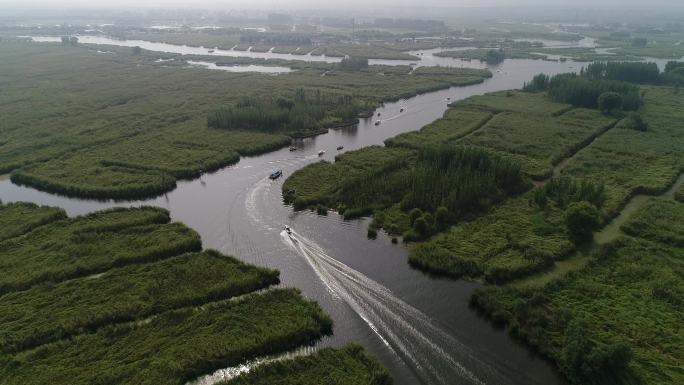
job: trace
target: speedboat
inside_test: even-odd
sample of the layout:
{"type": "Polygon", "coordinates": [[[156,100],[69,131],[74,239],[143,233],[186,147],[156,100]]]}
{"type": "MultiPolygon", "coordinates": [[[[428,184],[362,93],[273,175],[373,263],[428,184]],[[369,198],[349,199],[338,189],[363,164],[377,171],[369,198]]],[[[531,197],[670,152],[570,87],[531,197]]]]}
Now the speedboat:
{"type": "Polygon", "coordinates": [[[400,113],[403,112],[404,112],[404,108],[400,108],[400,113]]]}
{"type": "Polygon", "coordinates": [[[338,146],[337,149],[339,151],[345,148],[343,147],[345,146],[338,146]]]}
{"type": "Polygon", "coordinates": [[[273,172],[272,172],[269,177],[270,179],[275,180],[281,177],[282,175],[282,170],[277,170],[273,172]]]}
{"type": "Polygon", "coordinates": [[[326,153],[325,152],[324,150],[320,150],[318,153],[318,156],[321,156],[326,153]]]}
{"type": "Polygon", "coordinates": [[[292,231],[290,227],[286,225],[284,228],[284,230],[289,234],[287,235],[292,235],[292,231]]]}
{"type": "Polygon", "coordinates": [[[381,121],[380,120],[376,120],[374,124],[375,126],[379,126],[381,123],[381,121]]]}

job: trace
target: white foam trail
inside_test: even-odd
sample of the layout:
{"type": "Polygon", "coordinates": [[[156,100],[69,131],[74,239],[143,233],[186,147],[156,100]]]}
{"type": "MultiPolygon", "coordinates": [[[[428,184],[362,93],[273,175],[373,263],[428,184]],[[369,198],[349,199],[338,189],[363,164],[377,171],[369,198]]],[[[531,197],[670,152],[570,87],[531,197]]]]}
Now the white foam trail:
{"type": "Polygon", "coordinates": [[[242,374],[246,374],[255,368],[262,365],[303,356],[311,355],[318,350],[315,346],[306,346],[296,350],[276,355],[266,356],[251,360],[239,365],[218,370],[211,374],[203,376],[193,381],[187,382],[186,385],[212,385],[232,379],[242,374]]]}
{"type": "Polygon", "coordinates": [[[345,301],[363,320],[387,347],[410,365],[418,377],[427,384],[448,384],[461,383],[483,385],[487,383],[494,384],[505,384],[509,382],[483,362],[477,359],[471,350],[434,324],[428,316],[395,296],[390,290],[352,268],[328,255],[322,248],[312,241],[293,231],[291,235],[284,231],[280,234],[286,244],[306,259],[333,297],[345,301]],[[476,368],[482,379],[468,368],[476,368]]]}

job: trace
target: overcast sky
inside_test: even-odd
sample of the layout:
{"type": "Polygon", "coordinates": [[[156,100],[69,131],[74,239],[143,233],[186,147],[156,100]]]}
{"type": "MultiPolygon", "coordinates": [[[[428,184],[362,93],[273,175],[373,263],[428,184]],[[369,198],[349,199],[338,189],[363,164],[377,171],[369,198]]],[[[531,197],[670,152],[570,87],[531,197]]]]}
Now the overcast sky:
{"type": "Polygon", "coordinates": [[[661,6],[683,6],[684,0],[0,0],[0,4],[6,8],[10,6],[25,7],[50,7],[57,8],[67,6],[75,6],[92,8],[109,7],[188,7],[197,8],[201,7],[222,8],[272,8],[282,9],[305,8],[345,8],[369,6],[380,7],[387,6],[402,7],[445,7],[468,6],[526,6],[530,5],[557,6],[593,6],[607,7],[612,6],[648,7],[661,6]]]}

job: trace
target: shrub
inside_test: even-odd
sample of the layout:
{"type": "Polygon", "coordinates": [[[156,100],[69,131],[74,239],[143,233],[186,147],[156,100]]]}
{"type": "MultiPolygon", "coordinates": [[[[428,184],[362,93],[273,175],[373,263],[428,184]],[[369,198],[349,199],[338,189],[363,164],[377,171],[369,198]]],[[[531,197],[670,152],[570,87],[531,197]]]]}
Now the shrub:
{"type": "Polygon", "coordinates": [[[568,231],[571,237],[576,244],[587,242],[593,238],[593,233],[598,227],[600,223],[599,213],[595,206],[585,201],[580,201],[569,205],[565,212],[565,222],[568,231]]]}
{"type": "Polygon", "coordinates": [[[624,125],[627,127],[640,131],[648,131],[650,125],[645,120],[642,115],[636,112],[630,112],[626,117],[624,125]]]}

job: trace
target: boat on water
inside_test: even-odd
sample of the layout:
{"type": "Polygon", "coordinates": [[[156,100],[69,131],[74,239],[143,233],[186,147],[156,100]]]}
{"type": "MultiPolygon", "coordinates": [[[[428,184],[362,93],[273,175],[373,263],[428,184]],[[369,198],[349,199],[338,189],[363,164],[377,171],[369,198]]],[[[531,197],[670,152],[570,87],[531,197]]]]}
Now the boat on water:
{"type": "Polygon", "coordinates": [[[286,225],[284,228],[284,229],[287,233],[288,235],[292,235],[292,231],[290,227],[286,225]]]}
{"type": "Polygon", "coordinates": [[[400,113],[403,112],[404,112],[404,108],[400,108],[400,113]]]}
{"type": "Polygon", "coordinates": [[[318,153],[318,156],[321,156],[326,153],[325,152],[324,150],[320,150],[318,153]]]}
{"type": "Polygon", "coordinates": [[[216,51],[214,49],[210,49],[209,51],[208,49],[208,53],[213,53],[216,51]]]}
{"type": "Polygon", "coordinates": [[[289,149],[290,152],[293,152],[297,150],[297,148],[293,146],[290,146],[289,149]]]}
{"type": "Polygon", "coordinates": [[[381,121],[380,120],[376,120],[374,124],[375,126],[379,126],[381,123],[381,121]]]}
{"type": "Polygon", "coordinates": [[[345,146],[338,146],[337,149],[339,151],[345,148],[343,147],[345,146]]]}
{"type": "Polygon", "coordinates": [[[269,177],[270,179],[275,180],[281,177],[283,173],[282,174],[282,170],[277,170],[273,172],[272,172],[269,177]]]}

